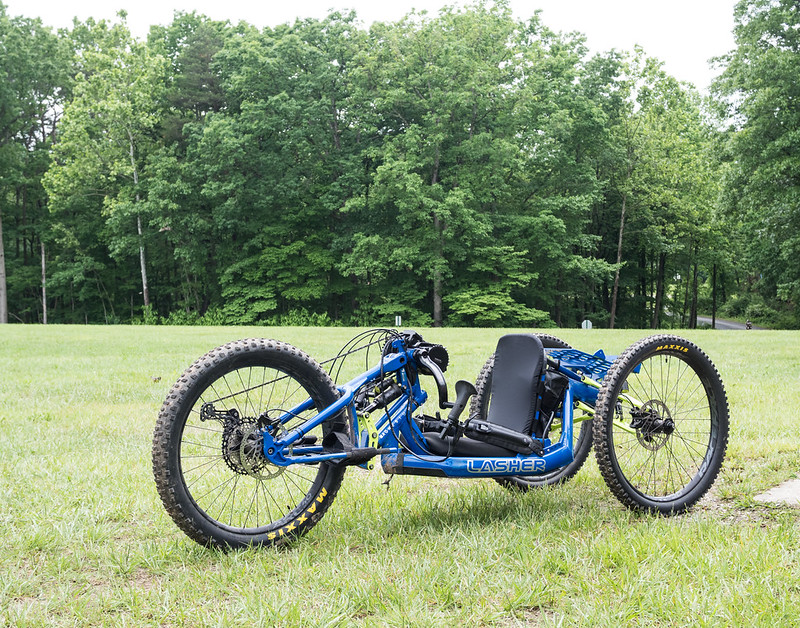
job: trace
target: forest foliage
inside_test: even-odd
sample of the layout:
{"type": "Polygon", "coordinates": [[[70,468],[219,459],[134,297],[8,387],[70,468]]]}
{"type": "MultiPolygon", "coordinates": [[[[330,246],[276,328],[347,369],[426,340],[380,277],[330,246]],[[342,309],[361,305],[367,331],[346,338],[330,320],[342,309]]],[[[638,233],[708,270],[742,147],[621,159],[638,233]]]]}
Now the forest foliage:
{"type": "Polygon", "coordinates": [[[145,41],[131,36],[122,13],[115,22],[89,20],[54,33],[37,19],[9,15],[0,2],[0,252],[0,320],[11,322],[391,325],[399,314],[410,325],[519,326],[573,326],[588,318],[599,327],[696,327],[698,313],[721,313],[782,326],[800,325],[800,133],[800,17],[796,1],[742,0],[735,9],[736,49],[718,61],[720,72],[710,99],[665,73],[661,64],[640,49],[590,55],[581,34],[552,32],[538,16],[517,20],[502,0],[444,9],[437,15],[411,13],[398,22],[363,25],[354,13],[331,12],[324,20],[307,19],[268,28],[214,21],[193,13],[177,13],[169,26],[153,26],[145,41]]]}

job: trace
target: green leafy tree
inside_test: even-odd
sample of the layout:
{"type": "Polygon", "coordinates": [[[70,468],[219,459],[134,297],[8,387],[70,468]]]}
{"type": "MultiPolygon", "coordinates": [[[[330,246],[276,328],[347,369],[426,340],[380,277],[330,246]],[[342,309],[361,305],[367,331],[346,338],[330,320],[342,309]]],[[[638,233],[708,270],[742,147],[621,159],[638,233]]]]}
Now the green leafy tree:
{"type": "Polygon", "coordinates": [[[740,226],[742,240],[747,243],[743,270],[748,283],[757,294],[786,312],[785,324],[800,324],[796,307],[800,297],[800,139],[800,107],[798,96],[800,69],[800,8],[794,0],[742,0],[736,6],[734,14],[736,48],[720,60],[725,70],[713,86],[722,106],[721,118],[727,122],[725,153],[730,165],[725,183],[725,206],[732,224],[740,226]]]}
{"type": "Polygon", "coordinates": [[[380,313],[403,310],[416,317],[427,311],[435,326],[444,323],[447,305],[452,322],[459,324],[537,324],[549,320],[547,313],[524,304],[520,296],[534,279],[524,242],[500,236],[503,216],[508,216],[519,199],[513,188],[525,164],[521,137],[530,122],[518,117],[523,97],[526,64],[520,61],[525,41],[506,4],[479,4],[466,10],[445,9],[435,18],[413,15],[396,24],[373,26],[371,54],[364,66],[362,90],[372,94],[375,120],[382,143],[367,155],[375,165],[368,187],[346,205],[356,227],[341,267],[377,292],[392,296],[372,304],[380,313]]]}
{"type": "Polygon", "coordinates": [[[548,312],[557,325],[574,324],[592,309],[592,295],[597,285],[610,275],[609,264],[597,254],[598,238],[589,232],[593,206],[601,195],[600,163],[608,151],[606,139],[610,116],[604,109],[609,101],[607,90],[599,87],[603,81],[616,81],[616,73],[604,78],[595,65],[584,61],[586,50],[582,36],[556,34],[541,24],[538,17],[519,27],[517,56],[521,78],[518,82],[519,101],[513,113],[520,126],[514,132],[518,147],[517,162],[508,177],[509,198],[497,208],[495,234],[502,241],[526,247],[529,267],[536,270],[525,290],[520,292],[523,303],[548,312]]]}
{"type": "Polygon", "coordinates": [[[164,58],[150,54],[146,46],[131,38],[123,21],[110,27],[104,22],[88,24],[92,44],[79,49],[81,71],[76,77],[74,96],[65,109],[60,139],[54,150],[54,162],[44,181],[55,212],[66,212],[83,198],[94,197],[102,202],[100,209],[94,202],[94,211],[101,210],[107,232],[109,249],[114,258],[138,253],[142,300],[145,308],[150,307],[150,290],[147,273],[145,225],[149,210],[143,191],[146,157],[154,140],[162,109],[164,58]]]}
{"type": "Polygon", "coordinates": [[[43,243],[48,236],[47,203],[40,181],[48,161],[48,153],[55,135],[61,107],[69,91],[67,47],[51,30],[43,26],[40,20],[8,16],[4,5],[0,3],[0,125],[0,323],[7,323],[9,294],[13,305],[13,316],[21,321],[40,320],[46,316],[47,301],[40,296],[41,279],[39,259],[44,263],[45,249],[43,243]],[[12,254],[6,256],[5,239],[16,242],[12,254]],[[6,230],[3,234],[4,218],[6,230]]]}
{"type": "Polygon", "coordinates": [[[164,91],[165,111],[160,124],[158,145],[150,148],[147,157],[147,194],[153,229],[157,228],[159,235],[154,260],[160,286],[159,309],[165,316],[178,311],[190,319],[205,316],[210,308],[218,309],[221,252],[236,235],[217,228],[213,218],[214,205],[203,191],[206,180],[204,173],[204,155],[198,149],[209,120],[227,106],[226,96],[222,86],[223,74],[213,61],[232,35],[252,30],[245,27],[231,27],[228,23],[213,21],[195,13],[177,13],[171,25],[151,27],[147,42],[151,52],[167,59],[164,91]]]}
{"type": "Polygon", "coordinates": [[[305,20],[261,33],[251,30],[229,40],[215,58],[228,104],[227,110],[209,115],[198,142],[186,151],[203,180],[202,193],[213,208],[211,219],[220,240],[229,244],[217,248],[222,307],[231,321],[248,322],[263,320],[305,307],[317,311],[330,308],[335,316],[337,297],[349,287],[335,268],[336,254],[332,244],[342,210],[353,186],[361,177],[360,146],[362,136],[350,87],[353,68],[365,37],[355,23],[355,16],[333,13],[324,20],[305,20]]]}
{"type": "Polygon", "coordinates": [[[640,48],[630,57],[617,57],[613,107],[609,108],[609,121],[600,171],[605,184],[597,209],[594,229],[603,239],[602,247],[608,261],[613,263],[613,281],[604,297],[608,313],[608,326],[656,327],[665,322],[662,315],[667,309],[693,327],[697,314],[697,281],[718,190],[714,161],[710,156],[710,132],[704,120],[698,96],[690,86],[683,85],[665,73],[656,59],[648,58],[640,48]],[[684,278],[682,300],[668,303],[670,278],[679,274],[684,278]]]}

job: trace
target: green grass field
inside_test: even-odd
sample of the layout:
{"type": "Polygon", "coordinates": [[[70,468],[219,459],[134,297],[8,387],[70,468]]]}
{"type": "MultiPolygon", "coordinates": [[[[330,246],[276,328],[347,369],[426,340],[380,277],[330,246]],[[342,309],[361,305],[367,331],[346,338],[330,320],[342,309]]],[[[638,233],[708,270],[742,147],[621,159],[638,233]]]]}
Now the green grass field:
{"type": "MultiPolygon", "coordinates": [[[[604,486],[593,457],[568,486],[518,495],[489,480],[461,481],[399,476],[386,489],[382,473],[350,468],[336,503],[310,534],[289,548],[223,553],[202,548],[183,536],[162,508],[152,477],[150,450],[155,417],[168,388],[194,358],[229,339],[265,335],[296,344],[320,360],[334,355],[356,330],[287,328],[47,327],[0,325],[0,520],[3,542],[0,551],[0,625],[317,626],[590,625],[613,626],[800,626],[800,509],[763,506],[752,498],[760,492],[800,473],[800,337],[799,332],[684,332],[711,356],[725,381],[731,409],[731,435],[726,462],[711,494],[687,516],[665,519],[625,511],[604,486]]],[[[474,379],[502,330],[429,329],[425,338],[446,345],[452,357],[448,380],[474,379]]],[[[578,348],[618,353],[647,331],[562,330],[557,334],[578,348]]]]}

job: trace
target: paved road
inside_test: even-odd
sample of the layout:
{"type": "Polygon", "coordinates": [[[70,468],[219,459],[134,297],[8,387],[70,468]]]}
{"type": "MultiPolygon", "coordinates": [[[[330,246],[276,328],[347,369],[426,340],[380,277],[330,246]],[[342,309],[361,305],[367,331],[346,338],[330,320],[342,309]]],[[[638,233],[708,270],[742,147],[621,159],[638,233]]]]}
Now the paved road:
{"type": "MultiPolygon", "coordinates": [[[[735,321],[716,318],[716,329],[721,330],[745,330],[747,326],[743,323],[735,321]]],[[[697,318],[698,325],[711,325],[712,321],[711,317],[699,316],[697,318]]],[[[764,328],[753,325],[752,329],[762,329],[764,328]]]]}

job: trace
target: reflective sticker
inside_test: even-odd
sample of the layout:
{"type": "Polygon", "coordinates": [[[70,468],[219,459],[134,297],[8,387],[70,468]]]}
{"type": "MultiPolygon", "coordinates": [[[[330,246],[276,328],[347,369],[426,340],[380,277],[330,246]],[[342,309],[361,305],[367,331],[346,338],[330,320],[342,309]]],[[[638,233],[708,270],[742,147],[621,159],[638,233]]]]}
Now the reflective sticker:
{"type": "Polygon", "coordinates": [[[533,473],[544,472],[546,467],[546,463],[544,459],[538,458],[534,459],[528,458],[525,459],[515,458],[513,459],[485,460],[468,460],[467,465],[468,473],[483,474],[508,473],[533,473]]]}

